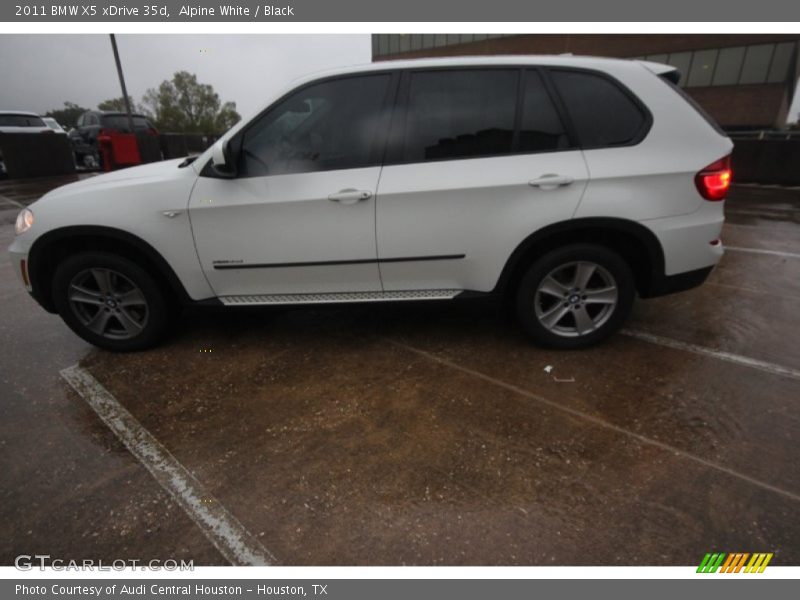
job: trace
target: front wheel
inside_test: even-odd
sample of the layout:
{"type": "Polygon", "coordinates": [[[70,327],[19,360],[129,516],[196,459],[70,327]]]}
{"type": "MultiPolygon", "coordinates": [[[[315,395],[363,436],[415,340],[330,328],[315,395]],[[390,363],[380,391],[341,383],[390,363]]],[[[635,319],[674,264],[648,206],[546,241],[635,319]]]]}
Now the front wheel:
{"type": "Polygon", "coordinates": [[[137,264],[123,257],[103,252],[87,252],[70,257],[57,267],[53,281],[53,299],[59,314],[69,327],[82,338],[94,345],[112,351],[132,351],[145,349],[156,345],[167,332],[169,321],[169,304],[155,280],[137,264]]]}
{"type": "Polygon", "coordinates": [[[519,321],[523,328],[536,342],[549,347],[568,349],[584,347],[601,341],[620,328],[630,313],[635,293],[633,276],[627,263],[616,253],[604,247],[590,244],[575,244],[551,251],[532,264],[521,280],[516,297],[516,310],[519,321]]]}

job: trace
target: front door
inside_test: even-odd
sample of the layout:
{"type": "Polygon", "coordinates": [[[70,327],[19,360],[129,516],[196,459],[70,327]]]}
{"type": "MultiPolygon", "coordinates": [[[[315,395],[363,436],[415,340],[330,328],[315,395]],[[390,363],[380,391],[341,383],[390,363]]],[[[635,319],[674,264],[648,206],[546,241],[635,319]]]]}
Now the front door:
{"type": "Polygon", "coordinates": [[[305,86],[284,97],[244,129],[237,153],[237,178],[200,177],[191,195],[190,214],[198,255],[209,282],[218,296],[294,294],[381,291],[375,235],[375,199],[380,171],[381,118],[388,98],[390,75],[380,74],[328,80],[305,86]]]}

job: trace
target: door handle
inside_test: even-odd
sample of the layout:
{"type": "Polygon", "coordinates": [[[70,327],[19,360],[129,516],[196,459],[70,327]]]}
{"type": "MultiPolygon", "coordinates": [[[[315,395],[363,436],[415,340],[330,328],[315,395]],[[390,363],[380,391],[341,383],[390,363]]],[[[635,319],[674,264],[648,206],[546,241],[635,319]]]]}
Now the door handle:
{"type": "Polygon", "coordinates": [[[551,190],[571,184],[574,180],[572,178],[555,174],[546,174],[528,182],[530,186],[539,188],[545,190],[551,190]]]}
{"type": "Polygon", "coordinates": [[[372,197],[372,192],[365,190],[357,190],[349,188],[329,195],[328,199],[341,204],[348,205],[367,200],[372,197]]]}

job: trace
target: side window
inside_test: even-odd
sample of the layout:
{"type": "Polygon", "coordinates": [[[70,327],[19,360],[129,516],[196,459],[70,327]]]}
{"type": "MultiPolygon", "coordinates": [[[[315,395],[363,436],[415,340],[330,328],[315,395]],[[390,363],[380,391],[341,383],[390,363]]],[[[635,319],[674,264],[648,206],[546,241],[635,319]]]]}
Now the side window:
{"type": "Polygon", "coordinates": [[[647,120],[642,111],[628,94],[608,78],[588,72],[552,70],[551,75],[576,129],[580,143],[583,148],[598,148],[626,144],[635,140],[641,133],[646,124],[647,120]]]}
{"type": "Polygon", "coordinates": [[[410,76],[402,158],[403,162],[415,162],[509,154],[512,150],[518,72],[514,70],[464,70],[412,72],[410,76]]]}
{"type": "Polygon", "coordinates": [[[91,114],[88,118],[89,124],[88,122],[89,125],[94,126],[99,125],[99,119],[97,115],[91,114]]]}
{"type": "Polygon", "coordinates": [[[81,115],[78,119],[77,124],[76,122],[77,127],[80,127],[84,125],[85,115],[81,115]]]}
{"type": "Polygon", "coordinates": [[[390,75],[373,75],[334,80],[308,86],[292,94],[271,108],[248,128],[243,137],[239,161],[240,176],[262,176],[365,167],[374,164],[373,145],[381,128],[382,109],[390,79],[390,75]]]}
{"type": "Polygon", "coordinates": [[[523,153],[530,152],[541,152],[554,151],[569,148],[570,144],[566,131],[550,96],[539,73],[535,71],[526,72],[518,151],[523,153]]]}

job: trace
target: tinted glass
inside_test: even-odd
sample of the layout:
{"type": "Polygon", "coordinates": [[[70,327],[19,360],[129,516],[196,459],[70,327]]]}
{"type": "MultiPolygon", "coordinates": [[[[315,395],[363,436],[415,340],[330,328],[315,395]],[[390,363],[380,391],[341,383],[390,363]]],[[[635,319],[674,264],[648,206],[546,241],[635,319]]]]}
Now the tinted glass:
{"type": "Polygon", "coordinates": [[[584,72],[553,70],[552,76],[577,131],[581,146],[588,148],[594,148],[624,144],[631,142],[641,133],[646,121],[645,116],[632,99],[616,84],[605,77],[584,72]]]}
{"type": "MultiPolygon", "coordinates": [[[[128,119],[126,115],[106,115],[102,117],[102,124],[104,128],[120,131],[127,131],[129,128],[128,119]]],[[[134,129],[146,129],[150,128],[150,125],[144,117],[135,115],[132,117],[134,129]]]]}
{"type": "Polygon", "coordinates": [[[42,119],[36,116],[20,115],[12,115],[7,114],[3,115],[0,115],[0,126],[13,127],[46,127],[46,126],[42,119]]]}
{"type": "Polygon", "coordinates": [[[381,125],[382,108],[390,79],[390,75],[378,75],[335,80],[305,87],[277,104],[255,122],[245,133],[240,154],[240,174],[247,176],[261,176],[365,167],[373,163],[373,144],[381,125]]]}
{"type": "Polygon", "coordinates": [[[777,43],[769,70],[767,81],[771,83],[783,82],[788,79],[789,71],[789,67],[791,63],[795,47],[795,42],[777,43]]]}
{"type": "Polygon", "coordinates": [[[774,44],[765,44],[761,45],[749,46],[746,53],[739,83],[745,84],[762,83],[766,82],[767,73],[771,60],[774,49],[774,44]]]}
{"type": "Polygon", "coordinates": [[[718,51],[715,49],[698,51],[694,52],[690,70],[687,82],[687,87],[699,87],[711,85],[712,77],[714,73],[718,51]]]}
{"type": "Polygon", "coordinates": [[[561,120],[552,101],[544,85],[540,74],[534,71],[526,72],[519,144],[519,152],[538,152],[559,150],[569,147],[569,142],[561,120]]]}
{"type": "Polygon", "coordinates": [[[403,161],[410,162],[508,154],[512,148],[518,74],[516,70],[462,70],[411,73],[403,153],[403,161]]]}
{"type": "Polygon", "coordinates": [[[713,79],[713,85],[734,85],[738,82],[739,76],[744,58],[746,48],[742,46],[720,49],[717,64],[713,79]]]}

